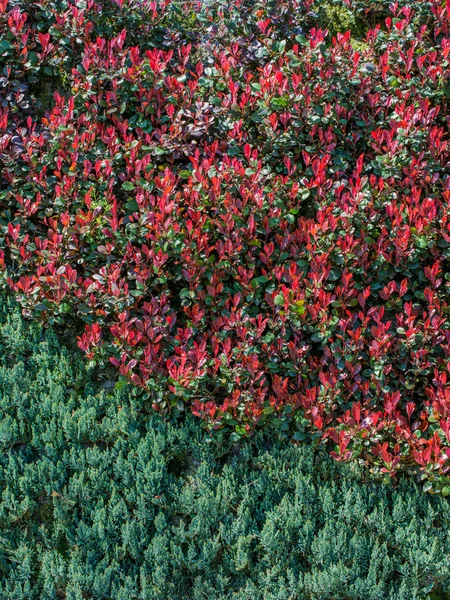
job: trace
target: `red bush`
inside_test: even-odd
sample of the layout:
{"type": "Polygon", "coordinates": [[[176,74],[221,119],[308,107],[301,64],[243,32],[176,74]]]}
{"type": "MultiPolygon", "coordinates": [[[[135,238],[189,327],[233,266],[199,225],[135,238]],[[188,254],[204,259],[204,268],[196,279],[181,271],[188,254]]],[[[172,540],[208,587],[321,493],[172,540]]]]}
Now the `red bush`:
{"type": "Polygon", "coordinates": [[[450,492],[447,475],[450,464],[450,307],[448,302],[450,281],[449,10],[439,1],[391,5],[391,14],[354,44],[349,32],[332,37],[317,25],[313,4],[289,3],[232,4],[226,9],[164,3],[148,5],[146,17],[138,3],[90,2],[84,11],[67,2],[66,11],[55,11],[50,2],[41,4],[40,19],[33,19],[33,3],[3,3],[0,9],[3,66],[1,128],[3,265],[25,313],[52,322],[68,322],[76,316],[86,323],[78,344],[92,360],[109,359],[132,383],[147,389],[157,410],[188,407],[215,428],[231,425],[238,436],[270,421],[298,441],[310,430],[335,442],[335,458],[365,460],[391,475],[401,468],[419,468],[438,491],[450,492]],[[36,75],[45,74],[60,85],[46,114],[40,114],[36,75]],[[112,22],[137,25],[134,31],[113,31],[112,22]],[[58,70],[62,64],[70,66],[67,81],[58,70]]]}

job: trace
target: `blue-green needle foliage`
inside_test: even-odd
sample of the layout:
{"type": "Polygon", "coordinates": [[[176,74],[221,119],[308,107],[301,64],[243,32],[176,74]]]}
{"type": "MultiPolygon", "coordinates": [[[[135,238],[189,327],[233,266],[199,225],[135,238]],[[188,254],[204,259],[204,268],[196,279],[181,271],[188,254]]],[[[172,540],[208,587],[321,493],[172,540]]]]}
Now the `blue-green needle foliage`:
{"type": "Polygon", "coordinates": [[[112,600],[221,600],[385,600],[444,599],[450,597],[450,505],[446,499],[423,494],[414,483],[399,481],[396,487],[363,480],[362,475],[333,463],[330,459],[309,449],[257,437],[236,447],[219,434],[211,437],[191,417],[172,424],[151,413],[126,389],[112,392],[97,375],[87,372],[80,357],[62,346],[53,333],[27,324],[8,300],[0,308],[0,598],[7,600],[105,599],[112,600]]]}

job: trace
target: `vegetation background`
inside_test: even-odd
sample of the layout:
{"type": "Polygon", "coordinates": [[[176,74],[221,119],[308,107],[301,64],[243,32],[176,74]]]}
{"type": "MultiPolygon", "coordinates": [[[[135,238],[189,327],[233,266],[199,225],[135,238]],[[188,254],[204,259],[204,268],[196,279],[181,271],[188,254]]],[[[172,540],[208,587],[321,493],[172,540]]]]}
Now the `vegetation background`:
{"type": "Polygon", "coordinates": [[[450,1],[286,0],[178,1],[98,0],[0,0],[0,370],[0,598],[7,600],[450,600],[450,304],[450,1]]]}

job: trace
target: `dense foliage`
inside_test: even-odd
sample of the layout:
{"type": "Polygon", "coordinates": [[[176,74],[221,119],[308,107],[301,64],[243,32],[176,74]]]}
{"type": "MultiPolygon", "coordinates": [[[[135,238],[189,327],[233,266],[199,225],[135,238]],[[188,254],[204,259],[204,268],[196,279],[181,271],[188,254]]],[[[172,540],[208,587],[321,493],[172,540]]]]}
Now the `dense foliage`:
{"type": "Polygon", "coordinates": [[[259,434],[235,447],[218,432],[210,437],[191,416],[183,424],[166,422],[151,410],[148,416],[141,400],[124,391],[108,390],[108,381],[97,381],[92,371],[88,373],[79,358],[60,345],[53,333],[25,323],[10,303],[2,303],[0,312],[0,597],[10,600],[205,600],[443,600],[450,598],[450,505],[446,499],[422,493],[418,486],[401,478],[396,487],[367,482],[360,473],[302,446],[269,442],[259,434]]]}
{"type": "Polygon", "coordinates": [[[450,310],[449,129],[450,73],[449,3],[438,0],[389,3],[249,0],[225,2],[52,1],[0,1],[1,68],[0,151],[2,174],[0,230],[4,273],[26,314],[51,323],[86,324],[78,342],[91,360],[111,362],[162,412],[188,407],[215,428],[232,427],[236,438],[270,422],[299,441],[310,431],[333,440],[335,458],[362,460],[391,475],[401,468],[420,469],[429,486],[448,495],[450,456],[450,310]]]}

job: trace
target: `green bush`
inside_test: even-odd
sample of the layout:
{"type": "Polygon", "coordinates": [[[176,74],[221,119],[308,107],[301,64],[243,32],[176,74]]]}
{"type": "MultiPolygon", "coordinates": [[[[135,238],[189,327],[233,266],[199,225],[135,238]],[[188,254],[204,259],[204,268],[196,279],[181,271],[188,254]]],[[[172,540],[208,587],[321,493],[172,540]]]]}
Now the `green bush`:
{"type": "Polygon", "coordinates": [[[0,597],[5,600],[162,599],[369,600],[449,599],[450,585],[450,505],[444,498],[423,494],[414,483],[399,480],[396,488],[365,480],[360,473],[306,447],[275,443],[257,436],[234,447],[219,431],[211,438],[191,416],[177,426],[146,409],[129,389],[111,390],[108,379],[101,381],[84,367],[82,361],[59,343],[54,333],[26,323],[9,301],[0,308],[0,489],[0,597]]]}

